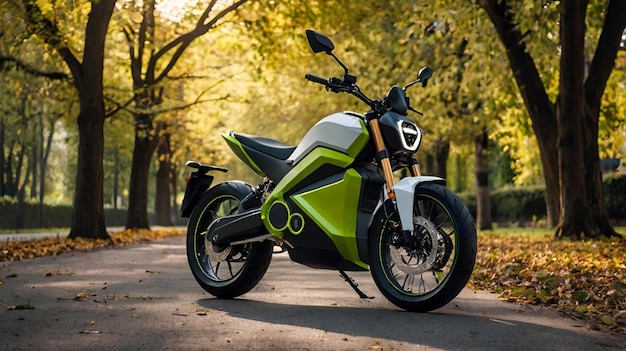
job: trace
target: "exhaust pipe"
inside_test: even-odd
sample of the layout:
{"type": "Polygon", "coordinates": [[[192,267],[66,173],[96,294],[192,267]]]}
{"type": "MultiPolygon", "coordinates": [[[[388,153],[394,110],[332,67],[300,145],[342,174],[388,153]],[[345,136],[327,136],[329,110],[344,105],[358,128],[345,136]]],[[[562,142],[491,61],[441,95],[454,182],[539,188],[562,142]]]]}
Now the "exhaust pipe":
{"type": "Polygon", "coordinates": [[[246,241],[259,236],[259,234],[265,234],[267,231],[261,219],[261,209],[257,208],[245,212],[226,216],[220,218],[211,223],[207,229],[207,234],[213,244],[222,247],[227,246],[234,242],[246,241]]]}

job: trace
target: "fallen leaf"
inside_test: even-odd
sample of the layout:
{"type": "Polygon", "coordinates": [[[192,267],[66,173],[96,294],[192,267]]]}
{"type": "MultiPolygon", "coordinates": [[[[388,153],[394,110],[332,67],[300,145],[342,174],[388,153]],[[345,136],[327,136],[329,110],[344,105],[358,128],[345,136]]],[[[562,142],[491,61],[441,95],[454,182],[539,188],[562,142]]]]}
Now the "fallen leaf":
{"type": "Polygon", "coordinates": [[[375,344],[369,347],[369,349],[379,349],[381,348],[381,344],[378,342],[375,343],[375,344]]]}
{"type": "Polygon", "coordinates": [[[88,294],[83,292],[79,292],[81,293],[75,294],[77,295],[73,298],[77,300],[80,299],[84,298],[88,296],[88,294]]]}
{"type": "Polygon", "coordinates": [[[607,315],[603,315],[601,318],[602,322],[607,325],[610,326],[615,326],[616,323],[613,317],[607,315]]]}
{"type": "Polygon", "coordinates": [[[97,330],[83,330],[78,333],[83,334],[98,334],[102,333],[101,331],[97,330]]]}

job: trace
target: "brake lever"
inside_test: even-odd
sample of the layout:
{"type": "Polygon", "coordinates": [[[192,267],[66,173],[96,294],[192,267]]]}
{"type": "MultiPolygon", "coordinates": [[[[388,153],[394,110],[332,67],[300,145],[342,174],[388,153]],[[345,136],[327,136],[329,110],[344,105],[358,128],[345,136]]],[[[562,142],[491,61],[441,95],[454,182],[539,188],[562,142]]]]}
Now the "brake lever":
{"type": "Polygon", "coordinates": [[[419,111],[418,111],[412,107],[410,105],[408,108],[409,110],[418,114],[421,116],[423,116],[423,113],[419,111]]]}

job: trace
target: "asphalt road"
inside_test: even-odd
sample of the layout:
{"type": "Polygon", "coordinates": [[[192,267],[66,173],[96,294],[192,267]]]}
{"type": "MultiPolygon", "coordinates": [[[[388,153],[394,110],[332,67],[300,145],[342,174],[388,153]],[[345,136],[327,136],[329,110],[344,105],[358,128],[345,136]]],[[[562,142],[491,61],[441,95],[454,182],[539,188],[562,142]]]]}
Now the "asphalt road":
{"type": "Polygon", "coordinates": [[[422,314],[404,312],[387,302],[377,290],[368,272],[353,273],[353,278],[372,299],[360,299],[337,272],[312,269],[290,262],[286,254],[275,255],[267,274],[253,291],[236,300],[218,300],[205,293],[196,283],[187,266],[183,236],[124,248],[104,249],[89,253],[73,253],[24,261],[0,263],[0,350],[351,350],[626,350],[626,336],[590,330],[582,322],[566,318],[554,311],[532,306],[522,306],[499,301],[495,295],[466,289],[452,303],[434,312],[422,314]]]}

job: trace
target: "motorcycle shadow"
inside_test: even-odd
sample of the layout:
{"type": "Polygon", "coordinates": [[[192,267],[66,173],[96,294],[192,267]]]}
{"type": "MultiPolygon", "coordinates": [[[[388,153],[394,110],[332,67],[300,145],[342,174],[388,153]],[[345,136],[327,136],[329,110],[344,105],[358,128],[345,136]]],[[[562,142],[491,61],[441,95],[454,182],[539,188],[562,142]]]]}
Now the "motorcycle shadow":
{"type": "MultiPolygon", "coordinates": [[[[491,296],[491,300],[484,297],[476,298],[474,293],[466,289],[460,296],[447,306],[431,313],[412,313],[396,309],[379,295],[373,300],[361,300],[354,296],[354,305],[333,302],[329,305],[306,305],[299,302],[264,301],[241,299],[226,300],[214,299],[199,300],[198,304],[206,308],[223,312],[225,324],[230,318],[239,320],[236,328],[242,328],[241,323],[246,324],[245,320],[271,324],[258,326],[263,333],[260,337],[287,337],[296,343],[299,334],[302,342],[316,333],[335,333],[340,335],[326,334],[328,338],[342,338],[348,340],[367,338],[382,339],[449,350],[488,349],[528,350],[540,345],[549,349],[581,350],[608,340],[602,338],[603,334],[589,332],[581,328],[572,327],[571,322],[552,311],[544,311],[534,307],[525,307],[504,303],[491,296]]],[[[610,348],[616,346],[609,341],[610,348]]],[[[286,297],[273,294],[277,298],[286,297]]],[[[249,332],[249,327],[242,327],[249,332]]]]}

